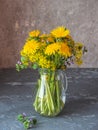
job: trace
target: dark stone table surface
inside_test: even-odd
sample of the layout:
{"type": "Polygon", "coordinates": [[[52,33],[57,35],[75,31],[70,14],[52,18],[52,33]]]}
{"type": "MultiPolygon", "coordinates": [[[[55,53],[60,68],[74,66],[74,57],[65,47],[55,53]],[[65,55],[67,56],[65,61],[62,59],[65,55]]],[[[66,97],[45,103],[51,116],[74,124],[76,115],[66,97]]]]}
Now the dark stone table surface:
{"type": "Polygon", "coordinates": [[[17,120],[17,115],[24,112],[29,116],[33,116],[37,118],[38,122],[38,124],[33,128],[30,130],[98,130],[98,69],[96,68],[84,68],[86,69],[78,68],[79,69],[73,68],[67,69],[66,73],[68,78],[68,82],[67,99],[65,106],[63,110],[58,116],[51,118],[42,116],[35,112],[33,106],[32,107],[34,95],[36,82],[39,76],[37,71],[28,69],[20,72],[17,72],[14,68],[12,69],[1,69],[0,72],[0,130],[24,130],[24,128],[22,124],[18,121],[17,120]]]}

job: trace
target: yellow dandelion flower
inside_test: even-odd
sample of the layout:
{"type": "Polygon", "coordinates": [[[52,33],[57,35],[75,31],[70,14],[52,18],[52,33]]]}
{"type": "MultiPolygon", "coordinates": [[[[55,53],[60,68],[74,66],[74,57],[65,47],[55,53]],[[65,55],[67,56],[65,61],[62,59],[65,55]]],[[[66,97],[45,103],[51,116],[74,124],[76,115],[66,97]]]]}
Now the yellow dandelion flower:
{"type": "Polygon", "coordinates": [[[41,66],[43,68],[47,68],[47,66],[49,63],[47,61],[46,57],[41,55],[39,58],[39,66],[41,66]]]}
{"type": "Polygon", "coordinates": [[[57,28],[51,31],[51,33],[55,38],[66,37],[68,34],[69,36],[70,31],[68,29],[64,29],[66,28],[62,26],[61,27],[57,27],[57,28]]]}
{"type": "Polygon", "coordinates": [[[24,49],[23,48],[20,52],[20,55],[25,57],[27,55],[24,53],[24,49]]]}
{"type": "Polygon", "coordinates": [[[39,53],[35,53],[30,55],[29,54],[29,59],[33,64],[33,62],[37,62],[39,59],[41,54],[39,53]]]}
{"type": "Polygon", "coordinates": [[[36,60],[36,59],[35,55],[29,55],[29,59],[32,63],[37,61],[36,60]]]}
{"type": "Polygon", "coordinates": [[[81,51],[76,51],[75,57],[79,59],[83,56],[83,52],[81,51]]]}
{"type": "Polygon", "coordinates": [[[29,34],[30,37],[38,37],[40,33],[40,31],[38,30],[33,30],[35,31],[31,31],[29,34]]]}
{"type": "Polygon", "coordinates": [[[70,57],[71,55],[70,49],[69,48],[65,43],[61,43],[60,54],[66,57],[70,57]]]}
{"type": "Polygon", "coordinates": [[[83,63],[82,59],[81,58],[79,59],[75,59],[75,63],[79,66],[83,63]]]}
{"type": "Polygon", "coordinates": [[[52,61],[51,60],[50,69],[52,70],[56,70],[56,67],[54,62],[52,61]]]}
{"type": "Polygon", "coordinates": [[[28,55],[29,56],[31,54],[35,53],[36,50],[40,48],[40,43],[34,40],[32,40],[27,42],[26,42],[22,50],[21,51],[21,55],[28,55]]]}
{"type": "Polygon", "coordinates": [[[47,60],[46,57],[41,55],[39,59],[38,63],[40,66],[40,67],[49,69],[54,70],[56,69],[56,67],[53,61],[47,60]]]}
{"type": "Polygon", "coordinates": [[[83,44],[81,43],[75,43],[75,50],[77,51],[78,50],[82,50],[83,46],[83,44]]]}
{"type": "Polygon", "coordinates": [[[21,62],[25,65],[28,66],[29,65],[28,61],[26,62],[21,62]]]}
{"type": "Polygon", "coordinates": [[[50,55],[55,54],[60,48],[60,44],[56,43],[51,43],[53,44],[50,44],[46,47],[45,54],[50,55]]]}

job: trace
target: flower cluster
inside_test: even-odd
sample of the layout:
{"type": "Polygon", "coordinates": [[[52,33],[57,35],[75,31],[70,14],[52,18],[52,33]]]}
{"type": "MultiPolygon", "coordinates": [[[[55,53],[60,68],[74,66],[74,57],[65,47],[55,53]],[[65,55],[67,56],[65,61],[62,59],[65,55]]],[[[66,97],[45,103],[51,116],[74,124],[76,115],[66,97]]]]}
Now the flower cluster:
{"type": "Polygon", "coordinates": [[[27,116],[24,112],[23,114],[19,114],[17,117],[17,120],[21,122],[21,124],[22,122],[25,129],[29,129],[33,127],[37,124],[37,119],[31,117],[27,117],[27,116]]]}
{"type": "Polygon", "coordinates": [[[35,69],[38,68],[44,68],[52,70],[61,69],[66,69],[66,67],[72,63],[75,63],[79,65],[82,64],[82,57],[85,50],[85,48],[83,44],[82,43],[78,43],[74,41],[70,34],[70,31],[65,27],[61,26],[54,29],[48,34],[40,34],[42,33],[38,30],[35,30],[31,32],[30,32],[25,44],[22,49],[20,53],[21,55],[21,59],[16,65],[16,67],[18,71],[22,69],[30,67],[35,69]]]}

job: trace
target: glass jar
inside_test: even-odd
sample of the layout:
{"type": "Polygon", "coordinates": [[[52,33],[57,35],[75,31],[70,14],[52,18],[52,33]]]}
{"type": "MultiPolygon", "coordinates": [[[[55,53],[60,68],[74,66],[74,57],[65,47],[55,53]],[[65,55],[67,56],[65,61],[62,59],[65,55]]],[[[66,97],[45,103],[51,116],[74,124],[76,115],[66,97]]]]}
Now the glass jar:
{"type": "Polygon", "coordinates": [[[62,110],[64,107],[66,101],[66,97],[67,83],[67,79],[65,71],[61,70],[52,71],[47,69],[40,69],[40,78],[38,79],[37,86],[37,92],[35,98],[34,105],[33,103],[36,112],[40,113],[41,115],[48,116],[55,116],[59,114],[62,110]]]}

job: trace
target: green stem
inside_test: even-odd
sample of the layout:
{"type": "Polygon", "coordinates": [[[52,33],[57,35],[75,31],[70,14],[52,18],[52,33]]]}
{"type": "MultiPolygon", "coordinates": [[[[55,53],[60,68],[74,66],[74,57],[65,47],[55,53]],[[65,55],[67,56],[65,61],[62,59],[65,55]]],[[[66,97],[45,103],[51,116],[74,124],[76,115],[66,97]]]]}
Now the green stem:
{"type": "Polygon", "coordinates": [[[49,88],[49,86],[47,82],[46,83],[46,93],[47,101],[47,105],[49,110],[49,114],[52,114],[50,113],[54,111],[54,105],[51,92],[49,88]]]}
{"type": "Polygon", "coordinates": [[[57,107],[59,111],[60,108],[60,90],[59,85],[59,81],[57,79],[56,83],[56,87],[57,99],[57,107]]]}

